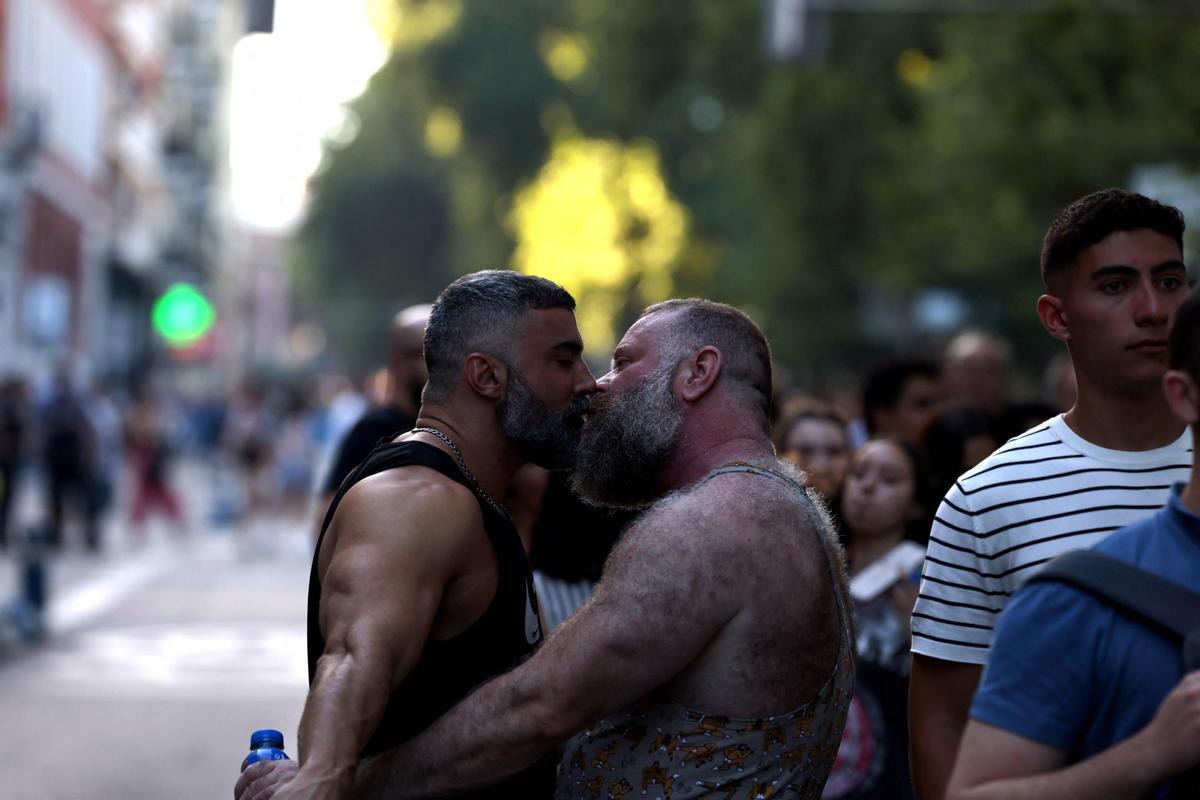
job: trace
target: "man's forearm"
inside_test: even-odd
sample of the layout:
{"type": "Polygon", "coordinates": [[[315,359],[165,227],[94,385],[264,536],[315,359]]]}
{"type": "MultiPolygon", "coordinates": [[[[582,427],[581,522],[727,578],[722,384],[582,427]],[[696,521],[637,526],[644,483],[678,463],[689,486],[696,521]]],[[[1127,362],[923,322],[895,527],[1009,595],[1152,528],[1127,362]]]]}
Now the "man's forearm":
{"type": "Polygon", "coordinates": [[[920,800],[942,800],[950,780],[959,746],[969,718],[970,704],[982,670],[978,665],[954,663],[914,653],[910,685],[910,754],[912,778],[916,796],[920,800]]]}
{"type": "Polygon", "coordinates": [[[499,677],[482,686],[415,738],[394,749],[360,763],[354,786],[354,797],[395,799],[433,797],[491,785],[531,766],[558,742],[573,732],[571,713],[558,720],[531,688],[531,680],[514,672],[499,677]]]}
{"type": "Polygon", "coordinates": [[[1090,758],[1059,770],[1033,775],[996,780],[969,787],[961,786],[958,774],[954,779],[946,800],[1126,800],[1143,796],[1156,785],[1171,776],[1162,768],[1141,736],[1135,736],[1090,758]]]}
{"type": "Polygon", "coordinates": [[[312,786],[313,798],[339,798],[351,796],[355,769],[361,750],[378,724],[386,699],[386,692],[371,691],[372,678],[362,674],[357,661],[347,654],[334,657],[324,656],[318,663],[317,674],[306,701],[299,732],[299,757],[300,769],[295,779],[297,785],[312,786]]]}
{"type": "Polygon", "coordinates": [[[955,727],[952,719],[940,718],[927,712],[925,716],[915,715],[910,719],[910,761],[914,790],[918,800],[941,800],[944,796],[953,768],[965,721],[962,727],[955,727]]]}

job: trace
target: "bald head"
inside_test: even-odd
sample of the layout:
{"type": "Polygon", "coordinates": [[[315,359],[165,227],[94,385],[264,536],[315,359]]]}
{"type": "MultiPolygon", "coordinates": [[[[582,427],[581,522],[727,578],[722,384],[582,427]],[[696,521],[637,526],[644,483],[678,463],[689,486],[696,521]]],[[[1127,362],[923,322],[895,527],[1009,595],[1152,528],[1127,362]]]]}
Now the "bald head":
{"type": "Polygon", "coordinates": [[[943,365],[946,387],[955,403],[979,408],[991,413],[999,413],[1006,396],[1006,376],[1010,355],[1009,347],[1005,341],[985,331],[973,329],[959,334],[948,344],[944,356],[943,365]]]}
{"type": "Polygon", "coordinates": [[[390,391],[391,402],[414,417],[419,406],[421,393],[428,377],[428,373],[423,355],[423,342],[425,328],[428,322],[431,306],[427,304],[408,306],[394,316],[391,324],[388,363],[391,384],[390,391]]]}

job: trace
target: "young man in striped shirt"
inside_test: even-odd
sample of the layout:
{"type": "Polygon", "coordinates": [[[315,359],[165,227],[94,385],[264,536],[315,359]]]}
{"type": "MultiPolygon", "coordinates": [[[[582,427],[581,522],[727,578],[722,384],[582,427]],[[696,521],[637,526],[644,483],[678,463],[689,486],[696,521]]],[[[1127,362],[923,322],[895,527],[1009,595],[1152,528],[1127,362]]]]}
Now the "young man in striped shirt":
{"type": "Polygon", "coordinates": [[[990,649],[995,621],[1011,594],[1044,562],[1063,552],[1093,545],[1115,530],[1149,515],[1166,503],[1172,483],[1188,479],[1191,461],[1186,426],[1171,413],[1160,385],[1167,366],[1167,336],[1174,315],[1189,293],[1182,255],[1183,218],[1177,210],[1136,194],[1110,188],[1084,197],[1067,208],[1051,226],[1044,241],[1040,266],[1047,292],[1037,302],[1038,316],[1049,333],[1067,345],[1077,377],[1078,400],[1072,409],[1011,440],[956,482],[940,507],[932,529],[921,588],[912,621],[914,655],[910,687],[910,719],[913,777],[919,799],[943,798],[974,692],[990,649]]]}
{"type": "MultiPolygon", "coordinates": [[[[975,697],[948,791],[949,800],[1124,800],[1131,798],[1197,797],[1195,775],[1188,771],[1200,762],[1200,669],[1185,674],[1178,641],[1079,588],[1052,580],[1024,585],[999,617],[989,663],[975,697]]],[[[1200,465],[1194,461],[1188,483],[1175,485],[1166,507],[1105,539],[1093,549],[1184,589],[1200,590],[1200,465]]],[[[1193,425],[1191,435],[1194,446],[1200,419],[1200,294],[1193,293],[1177,313],[1169,344],[1170,369],[1163,378],[1164,392],[1176,417],[1193,425]]]]}

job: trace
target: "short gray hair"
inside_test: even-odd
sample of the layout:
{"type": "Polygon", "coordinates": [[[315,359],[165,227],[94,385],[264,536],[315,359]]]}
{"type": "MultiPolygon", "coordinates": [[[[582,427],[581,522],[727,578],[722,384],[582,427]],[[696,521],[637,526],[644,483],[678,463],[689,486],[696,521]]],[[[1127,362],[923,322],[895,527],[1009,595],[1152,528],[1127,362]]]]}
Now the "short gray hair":
{"type": "Polygon", "coordinates": [[[761,412],[763,429],[769,432],[772,401],[772,359],[769,345],[759,326],[747,315],[733,306],[699,298],[668,300],[651,306],[643,312],[642,318],[659,313],[674,314],[663,348],[665,357],[677,362],[705,346],[714,346],[722,355],[722,374],[753,408],[761,412]]]}
{"type": "Polygon", "coordinates": [[[520,330],[523,316],[530,310],[561,308],[574,311],[576,301],[566,290],[547,279],[506,270],[484,270],[461,277],[444,289],[432,304],[424,339],[424,353],[429,375],[423,402],[443,402],[456,385],[467,356],[474,352],[481,352],[501,358],[511,364],[514,360],[513,342],[520,330]]]}

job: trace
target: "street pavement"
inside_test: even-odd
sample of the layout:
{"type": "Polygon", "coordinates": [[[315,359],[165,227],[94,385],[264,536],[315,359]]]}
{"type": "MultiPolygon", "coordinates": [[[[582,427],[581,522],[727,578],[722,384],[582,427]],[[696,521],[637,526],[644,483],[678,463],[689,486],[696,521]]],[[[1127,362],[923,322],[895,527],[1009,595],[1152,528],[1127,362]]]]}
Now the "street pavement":
{"type": "MultiPolygon", "coordinates": [[[[218,528],[204,522],[211,502],[209,473],[196,464],[183,463],[176,470],[190,524],[183,532],[159,522],[139,538],[121,524],[121,509],[112,515],[102,556],[88,556],[74,538],[48,565],[51,589],[44,639],[35,643],[15,642],[11,628],[0,639],[0,797],[4,800],[206,800],[230,797],[252,730],[269,727],[284,731],[288,753],[296,755],[295,737],[307,685],[305,654],[305,606],[312,531],[304,516],[268,517],[247,526],[218,528]]],[[[19,559],[11,554],[0,556],[0,604],[19,591],[19,559]]],[[[20,513],[28,519],[38,513],[35,488],[25,490],[20,513]]]]}

